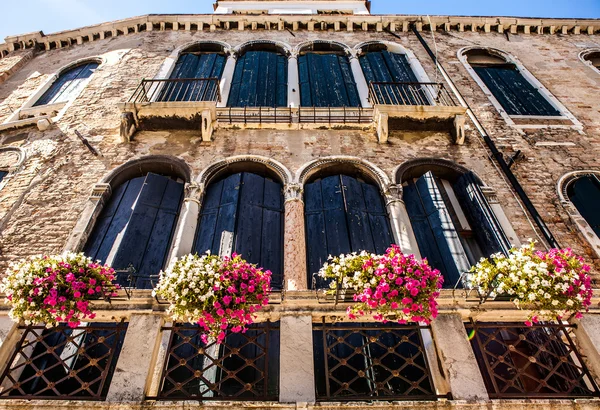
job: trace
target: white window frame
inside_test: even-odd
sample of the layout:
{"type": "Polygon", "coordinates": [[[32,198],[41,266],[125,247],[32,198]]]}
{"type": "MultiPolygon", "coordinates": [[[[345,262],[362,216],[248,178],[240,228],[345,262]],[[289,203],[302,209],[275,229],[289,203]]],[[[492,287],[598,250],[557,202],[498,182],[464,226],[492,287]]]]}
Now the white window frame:
{"type": "Polygon", "coordinates": [[[600,48],[588,48],[590,49],[586,49],[579,53],[579,58],[584,64],[588,66],[592,69],[597,73],[600,74],[600,68],[593,65],[591,61],[587,60],[588,59],[586,57],[590,54],[595,53],[599,53],[600,55],[600,48]]]}
{"type": "Polygon", "coordinates": [[[45,82],[39,86],[33,94],[26,100],[24,104],[5,120],[3,124],[8,124],[21,121],[24,115],[33,116],[35,121],[37,119],[51,117],[54,123],[59,120],[87,86],[93,77],[93,75],[83,81],[83,86],[78,94],[73,96],[69,101],[52,104],[43,105],[34,107],[35,103],[48,91],[58,78],[69,70],[78,66],[88,63],[95,62],[99,64],[96,70],[100,69],[105,62],[104,58],[95,56],[79,59],[64,66],[47,78],[45,82]],[[45,114],[43,118],[39,116],[45,114]],[[56,115],[51,114],[56,113],[56,115]]]}
{"type": "Polygon", "coordinates": [[[600,238],[596,234],[585,218],[581,215],[576,207],[571,201],[567,193],[567,190],[570,185],[580,178],[590,174],[595,175],[600,178],[600,171],[596,170],[580,170],[567,173],[560,178],[557,184],[557,191],[559,199],[561,203],[567,212],[570,218],[575,224],[583,237],[587,240],[598,257],[600,257],[600,238]]]}
{"type": "Polygon", "coordinates": [[[459,60],[473,79],[480,87],[486,95],[492,104],[508,125],[520,129],[557,128],[571,128],[583,130],[583,126],[571,112],[534,76],[527,69],[521,62],[511,55],[501,50],[488,47],[464,47],[457,52],[457,56],[459,60]],[[515,65],[519,71],[523,76],[533,87],[537,89],[550,105],[560,112],[561,116],[535,116],[509,115],[496,98],[491,91],[475,71],[468,61],[468,52],[474,50],[481,50],[506,61],[506,63],[515,65]],[[518,119],[537,120],[543,121],[548,120],[570,120],[573,125],[520,124],[516,124],[514,120],[518,119]]]}

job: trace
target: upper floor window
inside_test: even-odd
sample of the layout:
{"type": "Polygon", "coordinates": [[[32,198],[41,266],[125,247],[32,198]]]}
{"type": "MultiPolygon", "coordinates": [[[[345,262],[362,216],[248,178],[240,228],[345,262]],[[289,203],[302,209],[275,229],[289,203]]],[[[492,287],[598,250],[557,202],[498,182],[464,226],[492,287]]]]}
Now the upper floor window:
{"type": "Polygon", "coordinates": [[[83,63],[62,72],[56,80],[52,84],[48,90],[32,105],[37,106],[60,103],[65,103],[77,97],[77,96],[85,86],[92,75],[99,65],[98,62],[91,61],[83,63]]]}
{"type": "Polygon", "coordinates": [[[580,57],[582,60],[590,65],[600,72],[600,50],[588,50],[581,53],[580,57]]]}
{"type": "Polygon", "coordinates": [[[194,252],[201,254],[209,250],[214,254],[223,254],[228,255],[234,252],[241,255],[248,261],[271,271],[273,275],[271,284],[275,288],[280,288],[282,284],[283,262],[283,185],[270,177],[248,172],[241,172],[211,182],[207,188],[195,241],[194,252]],[[221,249],[222,238],[225,233],[230,233],[233,241],[231,249],[221,249]]]}
{"type": "Polygon", "coordinates": [[[509,250],[511,246],[483,193],[479,183],[473,173],[468,173],[458,176],[450,174],[441,178],[430,171],[419,177],[410,179],[404,183],[403,196],[422,258],[427,258],[430,264],[441,271],[444,276],[444,287],[453,287],[465,272],[482,257],[509,250]]]}
{"type": "Polygon", "coordinates": [[[288,103],[287,91],[288,85],[288,59],[279,47],[271,44],[255,44],[241,52],[237,60],[227,104],[230,107],[286,107],[288,103]]]}
{"type": "Polygon", "coordinates": [[[148,172],[146,175],[133,178],[116,187],[110,199],[103,209],[83,251],[90,257],[109,264],[118,271],[118,282],[123,285],[141,288],[152,288],[150,277],[158,274],[165,264],[183,196],[184,184],[177,179],[148,172]],[[131,267],[136,271],[131,278],[126,271],[131,267]]]}
{"type": "Polygon", "coordinates": [[[314,43],[302,50],[298,59],[301,107],[360,107],[361,105],[356,83],[350,66],[350,62],[345,49],[338,45],[327,43],[314,43]]]}
{"type": "Polygon", "coordinates": [[[578,178],[567,187],[567,194],[570,201],[574,204],[578,211],[590,226],[597,236],[600,238],[600,179],[594,173],[578,178]]]}
{"type": "Polygon", "coordinates": [[[157,101],[202,101],[211,100],[213,95],[218,91],[218,81],[221,77],[225,66],[226,57],[221,45],[206,44],[202,44],[188,49],[181,53],[169,77],[170,81],[163,84],[158,95],[157,101]]]}
{"type": "MultiPolygon", "coordinates": [[[[327,260],[329,255],[339,255],[343,253],[366,251],[382,255],[393,241],[389,220],[383,199],[377,186],[360,178],[342,174],[337,174],[314,180],[304,186],[306,232],[309,284],[313,279],[312,275],[317,272],[327,260]]],[[[328,284],[321,278],[317,278],[316,288],[323,288],[328,284]]]]}
{"type": "Polygon", "coordinates": [[[516,64],[495,53],[480,49],[473,49],[466,52],[467,61],[477,75],[489,90],[493,96],[509,116],[562,116],[561,111],[554,106],[540,91],[540,87],[531,82],[516,64]]]}
{"type": "Polygon", "coordinates": [[[362,53],[359,59],[366,80],[371,86],[376,95],[378,103],[387,104],[418,105],[429,105],[430,103],[426,94],[419,84],[419,80],[415,74],[406,54],[395,53],[389,51],[386,45],[382,44],[371,44],[362,49],[362,53]]]}

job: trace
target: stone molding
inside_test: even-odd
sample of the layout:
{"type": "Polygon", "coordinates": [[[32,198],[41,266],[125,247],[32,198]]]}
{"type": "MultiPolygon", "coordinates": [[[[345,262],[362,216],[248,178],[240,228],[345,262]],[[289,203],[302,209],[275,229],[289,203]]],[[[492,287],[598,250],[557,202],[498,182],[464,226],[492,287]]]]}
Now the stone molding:
{"type": "MultiPolygon", "coordinates": [[[[395,168],[393,173],[395,182],[401,185],[404,181],[404,175],[412,168],[420,166],[434,166],[447,168],[460,174],[463,174],[472,171],[450,160],[440,158],[428,157],[426,158],[419,158],[406,161],[395,168]]],[[[478,175],[475,175],[477,179],[484,187],[486,186],[478,175]]]]}
{"type": "Polygon", "coordinates": [[[112,194],[112,189],[110,184],[106,183],[98,183],[93,186],[92,191],[89,198],[92,201],[98,202],[104,200],[108,199],[112,194]]]}
{"type": "Polygon", "coordinates": [[[148,172],[156,172],[169,174],[180,178],[187,182],[191,182],[191,169],[185,161],[177,157],[168,155],[150,155],[130,160],[112,170],[102,178],[101,182],[109,184],[114,187],[127,180],[136,176],[141,176],[148,172]]]}
{"type": "Polygon", "coordinates": [[[291,173],[284,165],[277,161],[267,157],[255,155],[240,155],[227,158],[217,162],[204,169],[200,174],[196,180],[200,186],[207,186],[216,175],[230,165],[238,163],[256,163],[263,164],[272,171],[276,173],[279,178],[281,183],[285,186],[291,182],[293,178],[291,173]]]}
{"type": "Polygon", "coordinates": [[[285,55],[289,56],[293,49],[290,45],[284,42],[275,40],[265,39],[259,39],[247,41],[233,48],[237,54],[243,53],[246,49],[255,45],[267,44],[277,46],[275,47],[281,48],[285,55]]]}
{"type": "Polygon", "coordinates": [[[588,66],[599,74],[600,74],[600,68],[597,67],[593,65],[591,61],[587,60],[587,56],[590,54],[595,53],[600,53],[600,48],[588,48],[579,53],[579,58],[584,64],[588,66]]]}
{"type": "Polygon", "coordinates": [[[292,201],[303,201],[303,189],[301,184],[295,183],[287,183],[283,189],[285,202],[292,201]]]}
{"type": "Polygon", "coordinates": [[[372,177],[376,182],[382,192],[385,192],[386,188],[390,185],[390,181],[387,175],[379,168],[375,165],[358,157],[346,156],[331,156],[317,159],[310,162],[301,167],[297,172],[296,177],[296,181],[302,186],[304,185],[309,177],[320,170],[336,164],[347,164],[352,165],[372,177]]]}
{"type": "Polygon", "coordinates": [[[0,147],[0,155],[6,155],[4,154],[12,155],[16,155],[16,160],[10,158],[9,162],[13,164],[9,166],[1,165],[0,170],[4,170],[10,173],[16,172],[20,170],[27,157],[24,149],[20,147],[4,146],[6,147],[0,147]]]}

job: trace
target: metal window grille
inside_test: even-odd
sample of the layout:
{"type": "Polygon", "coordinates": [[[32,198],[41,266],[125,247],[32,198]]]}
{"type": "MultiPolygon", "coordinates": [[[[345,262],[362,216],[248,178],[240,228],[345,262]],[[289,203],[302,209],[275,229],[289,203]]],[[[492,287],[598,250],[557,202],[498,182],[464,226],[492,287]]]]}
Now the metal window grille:
{"type": "Polygon", "coordinates": [[[408,105],[414,105],[424,106],[428,105],[447,106],[458,106],[452,96],[442,83],[397,82],[371,82],[369,85],[369,97],[372,103],[376,105],[399,105],[403,106],[408,105]]]}
{"type": "Polygon", "coordinates": [[[240,400],[273,401],[278,400],[279,360],[279,324],[266,322],[250,326],[245,333],[229,333],[223,343],[219,345],[214,342],[204,344],[200,337],[201,333],[198,326],[179,324],[169,327],[164,327],[163,330],[170,332],[169,348],[165,360],[157,400],[240,400]]]}
{"type": "Polygon", "coordinates": [[[491,398],[561,398],[600,397],[598,387],[584,363],[572,337],[573,326],[558,324],[541,324],[530,327],[523,327],[513,324],[489,323],[469,323],[466,327],[489,394],[491,398]]]}
{"type": "Polygon", "coordinates": [[[426,356],[421,330],[427,328],[415,325],[351,324],[329,324],[324,322],[314,326],[315,360],[317,399],[321,401],[336,400],[348,401],[355,400],[434,400],[442,396],[436,394],[426,356]]]}
{"type": "Polygon", "coordinates": [[[220,122],[232,124],[273,124],[290,124],[293,122],[292,109],[285,107],[228,107],[226,108],[219,108],[217,111],[217,118],[220,122]]]}
{"type": "Polygon", "coordinates": [[[127,328],[126,322],[112,324],[93,323],[73,329],[63,326],[48,329],[42,326],[21,327],[23,334],[0,379],[0,398],[49,399],[105,400],[127,328]]]}
{"type": "Polygon", "coordinates": [[[129,100],[130,103],[167,102],[199,102],[203,101],[212,102],[216,102],[221,100],[218,78],[194,78],[192,79],[143,79],[129,100]]]}
{"type": "Polygon", "coordinates": [[[299,107],[298,112],[298,122],[301,123],[330,124],[370,124],[373,120],[373,110],[371,109],[359,107],[299,107]]]}

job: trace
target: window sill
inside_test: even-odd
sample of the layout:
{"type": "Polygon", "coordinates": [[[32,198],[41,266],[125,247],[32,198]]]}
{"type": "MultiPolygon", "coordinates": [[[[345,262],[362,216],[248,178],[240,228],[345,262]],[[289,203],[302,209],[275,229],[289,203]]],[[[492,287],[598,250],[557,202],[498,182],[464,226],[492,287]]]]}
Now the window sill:
{"type": "Polygon", "coordinates": [[[19,112],[19,119],[28,119],[34,117],[39,118],[45,116],[50,117],[54,117],[61,110],[66,106],[67,102],[62,102],[58,103],[31,107],[26,108],[22,108],[19,112]]]}
{"type": "Polygon", "coordinates": [[[37,126],[40,131],[45,131],[52,124],[52,120],[50,115],[43,115],[41,116],[31,117],[29,118],[12,121],[0,124],[0,131],[5,131],[9,130],[22,128],[33,125],[37,125],[37,126]]]}

